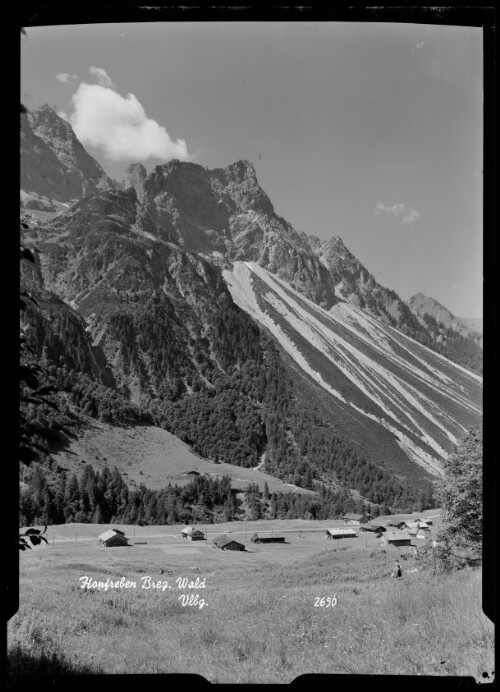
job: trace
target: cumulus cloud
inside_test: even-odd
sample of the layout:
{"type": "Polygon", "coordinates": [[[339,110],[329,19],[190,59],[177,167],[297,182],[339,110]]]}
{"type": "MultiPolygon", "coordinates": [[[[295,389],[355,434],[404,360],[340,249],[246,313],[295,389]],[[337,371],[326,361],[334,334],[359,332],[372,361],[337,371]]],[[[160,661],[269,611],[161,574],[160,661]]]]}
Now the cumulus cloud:
{"type": "Polygon", "coordinates": [[[89,72],[96,77],[97,80],[100,85],[108,88],[115,89],[116,86],[111,79],[105,70],[98,67],[92,66],[89,68],[89,72]]]}
{"type": "Polygon", "coordinates": [[[55,75],[56,80],[62,83],[68,83],[75,80],[78,76],[75,74],[71,74],[63,72],[55,75]]]}
{"type": "Polygon", "coordinates": [[[387,213],[393,215],[398,220],[400,220],[404,223],[411,226],[420,215],[416,210],[408,208],[404,203],[400,203],[389,206],[386,205],[381,202],[377,202],[374,213],[374,215],[378,215],[381,213],[387,213]]]}
{"type": "Polygon", "coordinates": [[[144,108],[135,96],[129,92],[125,98],[109,85],[110,78],[102,68],[91,68],[91,72],[97,76],[101,83],[93,84],[81,83],[72,98],[72,111],[66,116],[80,141],[84,144],[100,149],[110,162],[141,161],[148,159],[156,159],[164,162],[175,158],[181,160],[190,160],[185,139],[172,140],[164,127],[146,115],[144,108]],[[107,86],[102,83],[109,79],[107,86]]]}
{"type": "Polygon", "coordinates": [[[416,219],[420,217],[420,214],[415,210],[407,210],[409,211],[405,212],[402,218],[403,223],[410,225],[412,225],[416,219]]]}

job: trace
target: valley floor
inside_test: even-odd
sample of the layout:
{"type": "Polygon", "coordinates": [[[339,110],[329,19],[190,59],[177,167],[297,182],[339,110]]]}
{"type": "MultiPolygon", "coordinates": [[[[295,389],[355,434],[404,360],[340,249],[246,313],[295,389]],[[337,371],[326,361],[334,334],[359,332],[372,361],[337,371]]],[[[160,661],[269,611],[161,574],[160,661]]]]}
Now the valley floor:
{"type": "Polygon", "coordinates": [[[39,673],[196,673],[215,683],[288,683],[303,673],[332,673],[481,676],[494,670],[494,628],[481,609],[481,570],[472,568],[446,574],[424,569],[415,556],[401,548],[381,548],[375,538],[325,540],[321,522],[283,521],[267,522],[267,528],[285,533],[286,544],[251,544],[250,534],[266,528],[264,522],[210,526],[210,539],[223,532],[246,544],[247,552],[220,551],[208,543],[182,540],[179,526],[124,527],[133,544],[125,548],[103,548],[95,538],[107,527],[86,524],[49,527],[49,546],[20,553],[20,609],[7,626],[11,681],[22,680],[39,673]],[[104,584],[124,578],[136,587],[81,589],[81,576],[104,584]],[[401,559],[403,579],[391,579],[395,559],[401,559]],[[199,582],[190,589],[176,580],[185,577],[199,582]],[[160,588],[142,588],[153,582],[160,582],[160,588]]]}

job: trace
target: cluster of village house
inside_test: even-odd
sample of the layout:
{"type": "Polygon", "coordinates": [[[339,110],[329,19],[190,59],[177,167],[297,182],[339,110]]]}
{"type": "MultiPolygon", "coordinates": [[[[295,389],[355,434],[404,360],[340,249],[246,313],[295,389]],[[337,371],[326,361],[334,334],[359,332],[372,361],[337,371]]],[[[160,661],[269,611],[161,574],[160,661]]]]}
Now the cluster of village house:
{"type": "MultiPolygon", "coordinates": [[[[404,520],[390,519],[378,521],[368,521],[363,514],[347,513],[343,518],[345,527],[326,529],[326,538],[332,539],[353,538],[357,537],[362,533],[374,535],[380,540],[380,545],[410,546],[412,538],[423,539],[430,537],[430,527],[433,522],[429,519],[422,519],[404,520]]],[[[123,531],[115,528],[106,531],[99,536],[99,541],[106,547],[129,545],[128,540],[123,531]]],[[[244,544],[230,537],[221,534],[212,541],[213,547],[228,550],[245,551],[244,544]]],[[[285,537],[281,534],[273,532],[259,532],[252,535],[249,539],[255,543],[285,543],[285,537]]],[[[187,526],[180,532],[183,538],[190,541],[207,540],[204,532],[195,526],[187,526]]]]}
{"type": "Polygon", "coordinates": [[[396,519],[390,519],[378,521],[367,521],[366,516],[362,514],[355,514],[349,513],[344,516],[344,524],[351,526],[348,528],[343,528],[326,529],[327,538],[336,539],[351,537],[357,537],[361,533],[371,534],[380,539],[380,545],[393,545],[398,546],[411,545],[412,538],[423,539],[430,537],[430,528],[432,524],[432,520],[428,519],[414,519],[410,520],[396,519]],[[358,532],[355,527],[360,531],[358,532]]]}

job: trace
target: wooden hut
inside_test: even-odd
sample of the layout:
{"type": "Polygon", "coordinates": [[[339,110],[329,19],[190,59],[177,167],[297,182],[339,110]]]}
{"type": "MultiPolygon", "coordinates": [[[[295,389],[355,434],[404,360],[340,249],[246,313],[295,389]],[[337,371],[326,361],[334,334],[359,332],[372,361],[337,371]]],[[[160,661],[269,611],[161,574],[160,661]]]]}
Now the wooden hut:
{"type": "Polygon", "coordinates": [[[285,543],[285,536],[283,535],[272,532],[271,533],[267,532],[263,532],[259,533],[254,533],[251,537],[251,541],[255,543],[285,543]]]}
{"type": "Polygon", "coordinates": [[[411,537],[407,532],[403,531],[388,531],[384,533],[381,539],[381,545],[389,545],[400,546],[411,545],[411,537]]]}
{"type": "Polygon", "coordinates": [[[367,520],[365,514],[347,513],[343,516],[344,523],[354,524],[359,525],[366,522],[367,520]]]}
{"type": "Polygon", "coordinates": [[[125,546],[129,545],[128,540],[122,532],[118,532],[115,530],[110,529],[102,533],[99,537],[99,541],[106,547],[112,547],[125,546]]]}
{"type": "Polygon", "coordinates": [[[181,532],[182,538],[193,541],[201,540],[205,540],[205,534],[200,530],[192,526],[186,526],[181,532]]]}
{"type": "Polygon", "coordinates": [[[360,531],[374,533],[379,535],[387,531],[386,527],[381,524],[374,523],[370,522],[368,522],[360,527],[360,531]]]}
{"type": "Polygon", "coordinates": [[[213,546],[224,550],[245,551],[245,546],[234,539],[221,535],[214,539],[213,546]]]}
{"type": "Polygon", "coordinates": [[[333,528],[331,529],[326,529],[326,538],[331,539],[354,538],[358,536],[354,528],[333,528]]]}

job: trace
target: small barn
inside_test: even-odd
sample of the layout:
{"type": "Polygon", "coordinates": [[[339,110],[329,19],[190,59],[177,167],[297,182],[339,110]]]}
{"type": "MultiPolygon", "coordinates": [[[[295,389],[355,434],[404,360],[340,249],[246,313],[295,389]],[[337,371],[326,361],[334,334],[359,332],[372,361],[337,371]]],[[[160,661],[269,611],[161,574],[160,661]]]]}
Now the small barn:
{"type": "Polygon", "coordinates": [[[368,522],[360,527],[360,531],[373,533],[378,534],[380,534],[387,531],[386,527],[381,524],[374,523],[370,522],[368,522]]]}
{"type": "Polygon", "coordinates": [[[333,528],[331,529],[326,529],[326,538],[331,539],[353,538],[358,536],[354,528],[333,528]]]}
{"type": "Polygon", "coordinates": [[[115,530],[110,529],[106,531],[99,536],[99,541],[106,547],[129,546],[128,540],[122,532],[118,532],[115,530]]]}
{"type": "Polygon", "coordinates": [[[354,524],[358,525],[366,522],[367,520],[365,514],[347,513],[343,516],[344,523],[354,524]]]}
{"type": "Polygon", "coordinates": [[[254,533],[251,537],[251,541],[255,543],[285,543],[285,536],[283,535],[272,532],[271,533],[267,532],[263,532],[259,533],[254,533]]]}
{"type": "Polygon", "coordinates": [[[192,526],[186,526],[181,532],[182,538],[193,541],[201,540],[205,540],[205,534],[200,530],[192,526]]]}
{"type": "Polygon", "coordinates": [[[215,538],[213,542],[213,546],[224,550],[245,551],[245,546],[234,539],[222,535],[215,538]]]}
{"type": "Polygon", "coordinates": [[[388,531],[381,537],[381,545],[389,545],[400,546],[411,545],[411,536],[407,532],[403,531],[388,531]]]}

